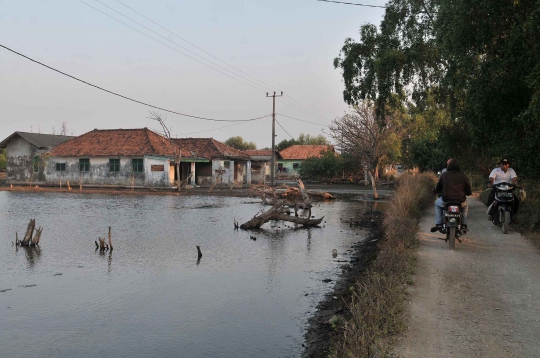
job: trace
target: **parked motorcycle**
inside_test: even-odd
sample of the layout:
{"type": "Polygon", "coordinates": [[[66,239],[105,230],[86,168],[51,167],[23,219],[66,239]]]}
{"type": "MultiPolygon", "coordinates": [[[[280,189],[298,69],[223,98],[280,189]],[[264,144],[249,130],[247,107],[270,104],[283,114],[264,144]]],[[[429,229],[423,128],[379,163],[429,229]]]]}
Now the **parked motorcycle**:
{"type": "Polygon", "coordinates": [[[493,224],[501,227],[503,233],[507,234],[510,223],[512,218],[511,215],[515,199],[514,190],[520,187],[512,183],[504,182],[493,185],[495,192],[495,197],[493,202],[488,209],[488,216],[491,212],[493,224]]]}
{"type": "Polygon", "coordinates": [[[443,211],[443,222],[441,232],[447,234],[445,239],[449,244],[449,249],[452,250],[455,248],[455,241],[457,240],[461,243],[459,237],[467,233],[467,229],[462,227],[462,222],[463,216],[462,210],[461,203],[457,202],[447,202],[443,211]]]}

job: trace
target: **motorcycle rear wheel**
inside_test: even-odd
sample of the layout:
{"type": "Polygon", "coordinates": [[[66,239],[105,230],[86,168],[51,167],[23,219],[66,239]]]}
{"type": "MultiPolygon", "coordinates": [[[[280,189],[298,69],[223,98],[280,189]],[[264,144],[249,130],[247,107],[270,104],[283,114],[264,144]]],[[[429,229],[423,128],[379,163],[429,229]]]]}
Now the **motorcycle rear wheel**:
{"type": "MultiPolygon", "coordinates": [[[[508,211],[504,211],[504,220],[501,220],[502,224],[502,230],[503,234],[507,234],[510,223],[510,212],[508,211]]],[[[503,212],[501,210],[501,217],[503,212]]]]}
{"type": "Polygon", "coordinates": [[[448,236],[449,248],[450,250],[454,250],[455,246],[456,231],[456,227],[449,227],[448,230],[448,236]]]}

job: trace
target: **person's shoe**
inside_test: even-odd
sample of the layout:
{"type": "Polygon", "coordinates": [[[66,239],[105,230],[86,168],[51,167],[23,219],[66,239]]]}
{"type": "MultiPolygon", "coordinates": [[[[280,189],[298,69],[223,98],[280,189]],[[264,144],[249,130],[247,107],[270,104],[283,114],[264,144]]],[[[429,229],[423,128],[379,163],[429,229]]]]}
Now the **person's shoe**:
{"type": "Polygon", "coordinates": [[[432,232],[440,231],[442,228],[442,224],[437,224],[429,230],[432,232]]]}
{"type": "Polygon", "coordinates": [[[468,233],[468,229],[467,225],[461,225],[460,234],[463,235],[467,234],[468,233]]]}
{"type": "Polygon", "coordinates": [[[493,221],[493,216],[492,215],[488,215],[488,219],[489,221],[493,221]]]}

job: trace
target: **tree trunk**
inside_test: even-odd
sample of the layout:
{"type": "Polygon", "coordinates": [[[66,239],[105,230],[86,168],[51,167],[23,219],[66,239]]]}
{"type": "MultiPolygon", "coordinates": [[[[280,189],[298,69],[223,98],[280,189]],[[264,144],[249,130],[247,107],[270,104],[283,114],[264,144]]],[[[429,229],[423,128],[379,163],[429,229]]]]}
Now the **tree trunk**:
{"type": "Polygon", "coordinates": [[[305,218],[301,218],[287,215],[282,212],[282,208],[286,201],[280,200],[266,212],[256,216],[247,222],[241,225],[240,228],[245,229],[256,229],[261,227],[265,223],[271,220],[280,220],[287,221],[299,224],[306,226],[317,226],[322,222],[323,218],[315,219],[305,218]]]}
{"type": "Polygon", "coordinates": [[[35,219],[31,219],[28,225],[26,233],[22,241],[21,242],[21,246],[29,246],[35,227],[35,219]]]}
{"type": "Polygon", "coordinates": [[[31,244],[31,246],[35,246],[39,244],[39,242],[43,229],[41,226],[40,228],[36,230],[36,236],[32,239],[31,244]]]}
{"type": "Polygon", "coordinates": [[[372,185],[373,191],[373,193],[374,199],[378,199],[378,194],[377,192],[375,179],[372,174],[370,170],[369,173],[372,185]]]}

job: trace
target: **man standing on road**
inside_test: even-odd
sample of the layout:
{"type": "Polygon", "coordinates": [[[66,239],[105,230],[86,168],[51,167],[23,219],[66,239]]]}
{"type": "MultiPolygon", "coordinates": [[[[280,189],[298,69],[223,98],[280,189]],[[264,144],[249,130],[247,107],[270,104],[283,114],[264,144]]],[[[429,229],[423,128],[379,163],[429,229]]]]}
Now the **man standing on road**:
{"type": "MultiPolygon", "coordinates": [[[[489,195],[487,204],[489,208],[495,199],[495,190],[494,185],[504,182],[516,184],[518,179],[516,172],[510,167],[510,161],[507,159],[502,159],[500,163],[500,167],[493,169],[489,177],[490,182],[489,186],[493,188],[492,189],[489,195]]],[[[519,207],[519,200],[517,195],[514,195],[514,203],[512,209],[512,222],[517,223],[516,215],[519,207]]],[[[493,213],[490,211],[488,218],[491,222],[493,213]]]]}
{"type": "Polygon", "coordinates": [[[443,210],[447,202],[451,201],[461,203],[463,214],[462,227],[462,231],[467,232],[467,220],[468,208],[466,196],[472,195],[472,191],[471,186],[467,177],[460,169],[459,162],[455,159],[449,159],[446,173],[442,173],[434,191],[443,194],[435,201],[435,207],[436,225],[430,229],[432,233],[442,229],[443,215],[443,210]]]}

